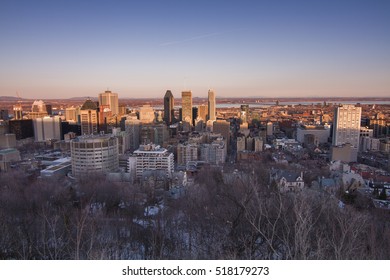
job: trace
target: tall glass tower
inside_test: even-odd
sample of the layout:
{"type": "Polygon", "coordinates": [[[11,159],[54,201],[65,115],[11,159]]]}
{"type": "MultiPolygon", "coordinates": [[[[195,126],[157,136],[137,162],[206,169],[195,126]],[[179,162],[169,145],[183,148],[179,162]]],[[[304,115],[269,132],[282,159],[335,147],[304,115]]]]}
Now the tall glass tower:
{"type": "Polygon", "coordinates": [[[208,93],[208,120],[215,121],[216,119],[216,103],[215,94],[213,90],[209,90],[208,93]]]}
{"type": "Polygon", "coordinates": [[[172,92],[169,90],[167,90],[164,97],[164,120],[167,125],[169,125],[173,123],[174,119],[174,98],[172,92]]]}

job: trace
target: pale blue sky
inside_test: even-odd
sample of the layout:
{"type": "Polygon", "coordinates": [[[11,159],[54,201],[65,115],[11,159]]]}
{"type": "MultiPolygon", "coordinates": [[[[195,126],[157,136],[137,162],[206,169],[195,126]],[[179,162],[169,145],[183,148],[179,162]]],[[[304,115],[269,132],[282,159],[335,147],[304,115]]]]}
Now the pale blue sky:
{"type": "Polygon", "coordinates": [[[195,96],[206,97],[208,88],[213,88],[219,96],[258,96],[262,97],[327,96],[390,96],[390,1],[360,0],[349,1],[345,0],[333,1],[312,0],[308,1],[269,0],[219,1],[73,1],[39,0],[33,1],[1,0],[0,8],[0,95],[15,95],[16,90],[24,98],[49,98],[83,96],[94,96],[108,88],[123,97],[162,97],[167,89],[171,89],[175,97],[180,97],[181,90],[190,89],[195,96]]]}

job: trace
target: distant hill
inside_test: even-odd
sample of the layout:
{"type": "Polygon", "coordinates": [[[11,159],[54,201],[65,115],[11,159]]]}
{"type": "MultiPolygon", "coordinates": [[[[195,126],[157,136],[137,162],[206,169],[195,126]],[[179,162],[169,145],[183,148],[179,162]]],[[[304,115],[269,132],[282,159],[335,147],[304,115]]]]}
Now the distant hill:
{"type": "Polygon", "coordinates": [[[23,98],[20,98],[12,96],[0,96],[0,101],[12,101],[23,100],[23,98]]]}

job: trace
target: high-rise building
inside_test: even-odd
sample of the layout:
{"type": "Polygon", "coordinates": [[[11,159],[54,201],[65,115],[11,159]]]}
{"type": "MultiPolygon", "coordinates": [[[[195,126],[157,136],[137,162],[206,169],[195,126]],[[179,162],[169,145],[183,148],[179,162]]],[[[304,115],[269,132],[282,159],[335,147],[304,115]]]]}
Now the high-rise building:
{"type": "Polygon", "coordinates": [[[359,146],[360,125],[361,117],[361,108],[353,105],[342,105],[335,108],[333,127],[333,138],[332,145],[337,146],[348,143],[352,145],[353,147],[358,148],[359,146]]]}
{"type": "Polygon", "coordinates": [[[144,105],[140,107],[139,112],[139,118],[142,124],[143,123],[153,123],[155,119],[155,113],[153,108],[149,105],[144,105]]]}
{"type": "Polygon", "coordinates": [[[113,172],[117,171],[119,167],[118,150],[118,138],[108,134],[104,135],[87,135],[78,137],[70,141],[72,164],[72,173],[74,177],[86,176],[92,173],[98,173],[113,172]]]}
{"type": "Polygon", "coordinates": [[[216,100],[214,91],[210,90],[208,92],[208,120],[214,121],[215,119],[216,121],[216,100]]]}
{"type": "Polygon", "coordinates": [[[97,104],[90,99],[87,99],[82,106],[80,110],[80,114],[81,130],[82,135],[94,134],[98,132],[98,109],[97,104]]]}
{"type": "Polygon", "coordinates": [[[140,142],[140,138],[141,124],[140,120],[137,119],[133,117],[128,117],[125,121],[125,130],[126,132],[129,136],[129,144],[128,142],[129,149],[133,151],[139,148],[140,142]]]}
{"type": "Polygon", "coordinates": [[[59,116],[49,117],[51,116],[46,116],[42,118],[37,118],[33,120],[34,131],[35,141],[40,142],[46,141],[49,140],[61,140],[61,119],[59,116]]]}
{"type": "Polygon", "coordinates": [[[118,94],[114,93],[108,90],[104,92],[99,94],[99,104],[100,106],[104,106],[110,109],[112,113],[112,115],[118,115],[119,113],[119,112],[118,94]]]}
{"type": "Polygon", "coordinates": [[[34,132],[33,121],[30,119],[24,119],[26,120],[20,119],[22,120],[10,120],[9,123],[9,129],[10,133],[12,133],[16,135],[16,140],[19,140],[34,137],[34,132]]]}
{"type": "Polygon", "coordinates": [[[203,105],[198,105],[198,118],[204,121],[205,122],[207,121],[208,115],[208,105],[202,104],[203,105]]]}
{"type": "Polygon", "coordinates": [[[174,98],[172,92],[169,90],[167,90],[164,97],[164,120],[167,125],[169,125],[173,123],[174,119],[174,98]]]}
{"type": "Polygon", "coordinates": [[[360,129],[361,119],[361,107],[356,106],[352,105],[341,105],[335,108],[334,118],[333,125],[333,139],[332,143],[334,147],[332,149],[332,160],[341,160],[351,162],[357,161],[357,152],[359,148],[360,129]]]}
{"type": "Polygon", "coordinates": [[[192,92],[190,91],[183,91],[182,94],[182,121],[185,122],[189,123],[192,127],[193,116],[192,111],[192,92]]]}
{"type": "Polygon", "coordinates": [[[213,123],[213,132],[218,134],[218,133],[222,135],[225,140],[226,146],[227,144],[229,151],[230,137],[230,122],[223,120],[218,120],[213,123]]]}
{"type": "Polygon", "coordinates": [[[72,107],[67,107],[65,110],[65,117],[66,121],[71,122],[79,122],[80,112],[80,108],[78,105],[77,107],[71,106],[72,107]]]}

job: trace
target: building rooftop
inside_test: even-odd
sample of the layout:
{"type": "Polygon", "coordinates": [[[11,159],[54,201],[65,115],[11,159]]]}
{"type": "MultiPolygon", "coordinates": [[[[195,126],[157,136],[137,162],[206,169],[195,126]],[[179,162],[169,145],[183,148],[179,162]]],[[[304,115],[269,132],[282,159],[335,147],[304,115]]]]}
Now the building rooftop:
{"type": "Polygon", "coordinates": [[[84,103],[81,108],[81,110],[97,110],[97,106],[95,102],[94,103],[91,99],[87,99],[84,103]]]}

